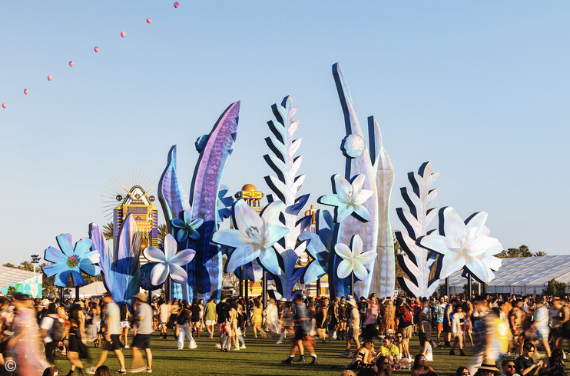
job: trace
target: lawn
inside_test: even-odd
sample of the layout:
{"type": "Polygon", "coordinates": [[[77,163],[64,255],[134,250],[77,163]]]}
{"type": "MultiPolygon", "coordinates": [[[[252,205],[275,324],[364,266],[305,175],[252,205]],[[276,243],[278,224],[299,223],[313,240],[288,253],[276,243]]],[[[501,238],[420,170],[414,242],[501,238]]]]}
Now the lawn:
{"type": "MultiPolygon", "coordinates": [[[[246,339],[246,349],[238,351],[222,352],[214,346],[219,341],[216,335],[213,340],[203,336],[196,339],[199,348],[178,350],[175,340],[170,336],[166,341],[155,334],[152,339],[153,363],[153,374],[158,375],[265,375],[269,376],[280,375],[338,375],[342,371],[332,366],[347,365],[350,360],[339,356],[344,350],[344,341],[332,340],[326,344],[317,343],[316,350],[320,361],[319,365],[308,365],[312,358],[306,354],[307,363],[295,363],[291,365],[284,365],[280,362],[288,357],[291,342],[287,341],[280,345],[275,344],[277,339],[261,338],[254,339],[249,328],[246,339]]],[[[458,367],[466,364],[470,357],[448,356],[449,348],[434,349],[434,362],[430,365],[441,375],[453,375],[458,367]]],[[[69,363],[67,359],[57,357],[55,366],[60,370],[60,375],[66,375],[69,369],[69,363]]],[[[92,360],[84,362],[86,369],[96,363],[100,352],[97,348],[90,347],[92,360]]],[[[114,354],[110,354],[106,364],[114,373],[118,368],[118,363],[114,354]]],[[[412,342],[412,354],[417,353],[419,347],[417,337],[413,337],[412,342]]],[[[131,350],[125,348],[124,352],[128,369],[131,363],[131,350]]],[[[410,369],[393,371],[393,375],[410,375],[410,369]]],[[[467,355],[472,354],[469,347],[466,351],[467,355]]]]}

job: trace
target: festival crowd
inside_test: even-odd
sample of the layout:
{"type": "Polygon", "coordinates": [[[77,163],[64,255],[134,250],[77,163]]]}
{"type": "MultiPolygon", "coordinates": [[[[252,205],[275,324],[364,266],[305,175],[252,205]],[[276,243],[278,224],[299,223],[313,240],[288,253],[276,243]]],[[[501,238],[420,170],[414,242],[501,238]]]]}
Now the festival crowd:
{"type": "Polygon", "coordinates": [[[533,376],[538,375],[565,376],[564,338],[570,343],[570,304],[562,297],[510,297],[478,296],[470,300],[460,296],[445,297],[380,299],[374,294],[357,300],[351,296],[338,298],[295,296],[292,302],[270,300],[264,309],[258,298],[249,299],[224,297],[217,303],[213,298],[206,302],[196,299],[192,302],[155,298],[151,300],[143,292],[134,295],[132,306],[116,304],[109,293],[102,297],[75,301],[59,299],[32,299],[17,292],[10,298],[0,296],[0,373],[26,376],[59,375],[54,363],[54,357],[66,357],[71,365],[68,375],[79,374],[111,375],[111,370],[104,364],[110,351],[116,356],[120,368],[113,373],[152,373],[151,335],[155,333],[166,339],[173,335],[178,350],[197,348],[196,336],[219,337],[218,350],[224,352],[246,349],[245,336],[249,327],[254,337],[275,338],[278,345],[288,338],[291,344],[289,356],[281,363],[306,362],[306,353],[312,365],[320,363],[316,352],[317,342],[325,348],[328,341],[342,341],[346,351],[339,355],[347,359],[341,375],[372,375],[391,376],[393,370],[409,369],[411,376],[438,376],[438,371],[431,367],[435,348],[449,348],[449,356],[464,357],[463,366],[457,369],[456,376],[533,376]],[[85,368],[83,361],[90,358],[89,346],[99,347],[101,352],[93,367],[85,368]],[[133,357],[129,369],[125,364],[124,350],[129,348],[133,357]],[[411,351],[411,341],[418,341],[419,351],[411,351]],[[470,357],[463,351],[466,346],[472,347],[470,357]]]}

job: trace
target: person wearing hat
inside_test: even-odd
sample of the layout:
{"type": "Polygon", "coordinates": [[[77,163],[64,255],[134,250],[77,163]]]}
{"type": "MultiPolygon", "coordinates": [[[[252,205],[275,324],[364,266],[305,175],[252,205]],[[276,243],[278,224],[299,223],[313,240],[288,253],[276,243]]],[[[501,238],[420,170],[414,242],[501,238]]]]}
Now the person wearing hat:
{"type": "Polygon", "coordinates": [[[134,308],[135,312],[131,319],[132,324],[136,327],[136,334],[131,345],[133,358],[132,363],[132,372],[152,372],[152,354],[150,346],[150,340],[153,329],[153,311],[151,307],[147,302],[147,295],[143,293],[139,293],[134,296],[134,308]],[[144,349],[147,361],[146,367],[143,366],[135,367],[143,363],[142,354],[139,349],[144,349]]]}
{"type": "Polygon", "coordinates": [[[479,368],[475,375],[476,376],[493,376],[501,371],[496,367],[495,361],[494,361],[490,359],[485,359],[479,368]]]}
{"type": "Polygon", "coordinates": [[[102,349],[98,362],[96,366],[88,369],[86,373],[94,374],[97,368],[103,365],[106,360],[109,351],[113,351],[117,357],[120,367],[117,373],[122,374],[126,374],[124,355],[121,350],[124,346],[120,340],[121,329],[120,326],[120,310],[118,305],[113,300],[111,293],[107,292],[103,297],[103,301],[106,305],[105,311],[106,313],[106,327],[105,338],[107,342],[107,346],[102,349]]]}
{"type": "Polygon", "coordinates": [[[358,337],[359,337],[360,323],[360,315],[357,304],[354,298],[349,295],[346,302],[349,310],[346,340],[346,355],[350,354],[351,340],[355,341],[356,348],[359,349],[360,345],[358,337]]]}

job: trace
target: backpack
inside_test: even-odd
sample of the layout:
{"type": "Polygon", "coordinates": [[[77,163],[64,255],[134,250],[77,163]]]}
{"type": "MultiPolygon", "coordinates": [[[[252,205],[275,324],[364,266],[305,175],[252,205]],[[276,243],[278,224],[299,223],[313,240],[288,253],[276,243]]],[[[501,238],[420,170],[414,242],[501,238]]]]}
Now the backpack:
{"type": "Polygon", "coordinates": [[[53,324],[51,330],[51,336],[53,341],[58,342],[62,340],[63,338],[63,333],[64,331],[63,326],[61,322],[58,318],[53,318],[53,324]]]}
{"type": "Polygon", "coordinates": [[[413,320],[413,317],[409,309],[408,308],[403,306],[402,309],[402,321],[405,323],[409,323],[411,324],[413,320]]]}
{"type": "Polygon", "coordinates": [[[182,325],[184,325],[187,320],[187,312],[184,308],[179,314],[177,318],[177,324],[182,325]]]}

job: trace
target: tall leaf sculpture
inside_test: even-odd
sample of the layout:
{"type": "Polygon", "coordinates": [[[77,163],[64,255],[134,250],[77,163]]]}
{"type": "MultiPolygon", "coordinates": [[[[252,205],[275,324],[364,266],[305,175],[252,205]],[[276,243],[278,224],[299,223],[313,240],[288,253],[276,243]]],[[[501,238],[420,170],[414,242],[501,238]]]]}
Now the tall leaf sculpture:
{"type": "Polygon", "coordinates": [[[183,285],[172,283],[174,296],[190,300],[197,297],[207,301],[213,295],[218,301],[221,297],[222,277],[222,256],[219,246],[211,242],[213,234],[219,227],[219,199],[221,179],[226,162],[232,152],[237,133],[240,105],[239,101],[230,105],[219,118],[209,135],[200,137],[195,143],[200,156],[193,174],[190,202],[186,201],[176,175],[176,169],[175,148],[171,149],[168,164],[161,178],[159,186],[159,196],[171,234],[175,236],[175,229],[170,225],[173,219],[182,217],[184,209],[191,214],[189,220],[202,219],[204,222],[199,229],[199,238],[195,240],[188,237],[187,242],[178,243],[179,250],[190,248],[194,249],[196,253],[194,261],[185,267],[188,274],[188,282],[183,285]]]}
{"type": "MultiPolygon", "coordinates": [[[[345,177],[348,181],[355,176],[364,175],[364,184],[362,188],[373,192],[373,196],[364,204],[370,215],[370,220],[364,223],[355,216],[350,216],[340,222],[337,243],[349,244],[354,235],[359,235],[363,241],[366,249],[374,249],[377,253],[377,259],[369,266],[372,271],[366,279],[355,284],[355,296],[366,296],[370,291],[371,286],[374,280],[373,291],[382,296],[391,296],[394,290],[395,282],[395,262],[388,208],[391,190],[394,178],[393,168],[386,152],[382,146],[382,140],[379,126],[373,117],[369,118],[370,152],[366,145],[358,119],[352,105],[352,99],[347,82],[338,63],[333,65],[333,73],[339,97],[344,114],[347,136],[344,140],[342,148],[346,157],[345,177]]],[[[349,295],[350,291],[350,280],[335,278],[332,288],[335,296],[349,295]]],[[[334,275],[338,265],[342,260],[331,251],[332,259],[329,266],[329,275],[334,275]]]]}
{"type": "Polygon", "coordinates": [[[269,121],[268,124],[275,137],[266,137],[266,142],[274,154],[265,155],[266,162],[274,170],[278,177],[266,175],[265,180],[273,191],[285,205],[283,213],[285,227],[289,229],[282,244],[277,242],[274,246],[281,259],[281,268],[278,274],[271,273],[276,284],[277,290],[285,299],[291,300],[295,283],[299,280],[304,271],[304,267],[296,267],[297,260],[306,249],[306,242],[299,242],[298,238],[302,231],[310,224],[311,215],[297,221],[297,216],[307,202],[309,195],[305,195],[298,198],[296,196],[304,181],[305,175],[296,176],[302,162],[302,156],[294,157],[301,144],[302,138],[293,139],[293,135],[299,126],[300,120],[292,120],[298,108],[294,107],[292,97],[286,96],[281,105],[273,104],[272,109],[277,121],[269,121]]]}
{"type": "Polygon", "coordinates": [[[410,210],[397,207],[397,213],[408,234],[396,230],[395,235],[401,247],[406,252],[407,258],[402,255],[397,255],[398,263],[409,278],[398,277],[400,285],[409,295],[416,297],[430,297],[439,284],[439,270],[436,270],[435,279],[429,280],[430,272],[436,259],[436,253],[424,248],[416,243],[419,238],[428,234],[428,230],[431,223],[437,215],[437,208],[428,208],[437,195],[438,189],[430,189],[440,173],[432,173],[432,167],[430,162],[426,162],[419,168],[418,173],[411,172],[407,175],[413,189],[401,188],[401,193],[410,210]]]}
{"type": "Polygon", "coordinates": [[[140,238],[135,221],[131,213],[126,219],[120,231],[118,248],[116,254],[108,245],[98,225],[93,222],[90,226],[90,237],[93,243],[93,249],[99,250],[100,258],[100,266],[104,274],[106,287],[111,293],[115,301],[119,304],[127,302],[131,305],[131,299],[139,290],[141,276],[139,259],[140,247],[140,238]]]}

